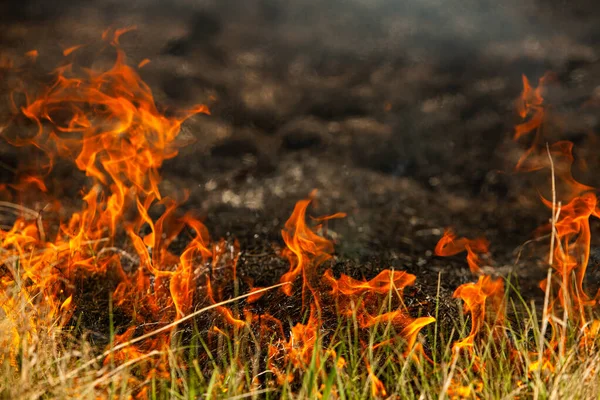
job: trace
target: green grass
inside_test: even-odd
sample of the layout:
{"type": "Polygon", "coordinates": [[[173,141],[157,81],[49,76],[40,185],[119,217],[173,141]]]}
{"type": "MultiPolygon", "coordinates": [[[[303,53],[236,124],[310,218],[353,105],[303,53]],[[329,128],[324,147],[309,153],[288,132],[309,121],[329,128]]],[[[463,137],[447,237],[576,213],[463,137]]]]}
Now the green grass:
{"type": "MultiPolygon", "coordinates": [[[[224,333],[210,333],[192,322],[186,329],[172,332],[171,346],[159,352],[138,356],[124,362],[98,356],[98,351],[84,337],[74,338],[65,333],[22,335],[16,366],[11,365],[8,348],[1,349],[0,398],[105,398],[126,399],[140,394],[152,399],[190,399],[197,398],[220,399],[310,399],[319,398],[364,399],[374,397],[375,377],[382,382],[388,397],[403,399],[428,399],[451,398],[447,390],[462,386],[466,393],[469,387],[474,397],[490,399],[524,399],[600,398],[600,355],[595,344],[583,349],[579,344],[580,330],[571,324],[567,328],[566,347],[563,354],[549,350],[548,335],[543,336],[539,313],[507,283],[508,305],[513,315],[505,325],[505,334],[496,339],[489,331],[479,337],[471,355],[464,352],[457,356],[452,349],[453,342],[470,332],[470,317],[459,313],[453,321],[438,321],[423,328],[418,339],[433,362],[414,352],[405,357],[406,344],[400,339],[375,349],[374,344],[399,337],[392,324],[384,324],[366,329],[360,328],[355,314],[349,317],[338,316],[337,323],[319,331],[309,360],[295,365],[288,359],[272,360],[295,378],[291,381],[278,382],[277,376],[268,369],[268,344],[273,344],[277,337],[260,337],[255,325],[239,329],[223,329],[224,333]],[[556,371],[552,372],[528,368],[538,357],[530,353],[545,348],[556,371]],[[159,375],[149,373],[156,364],[165,368],[159,375]]],[[[382,311],[390,311],[392,301],[382,301],[382,311]]],[[[11,333],[3,329],[0,334],[5,336],[11,333]]],[[[111,338],[115,329],[110,326],[111,338]]]]}

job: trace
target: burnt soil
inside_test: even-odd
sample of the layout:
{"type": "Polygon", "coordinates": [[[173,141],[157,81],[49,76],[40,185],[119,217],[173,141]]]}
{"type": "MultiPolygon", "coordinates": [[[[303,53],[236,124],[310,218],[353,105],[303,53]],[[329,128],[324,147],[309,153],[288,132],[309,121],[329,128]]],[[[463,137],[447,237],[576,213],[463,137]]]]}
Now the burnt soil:
{"type": "MultiPolygon", "coordinates": [[[[564,115],[562,134],[550,140],[567,139],[575,142],[578,156],[586,157],[588,172],[576,170],[579,179],[592,186],[598,186],[598,175],[593,173],[600,161],[593,132],[600,122],[594,112],[580,107],[600,90],[598,7],[587,1],[580,5],[556,1],[464,1],[328,0],[176,1],[140,0],[136,1],[44,2],[30,0],[0,7],[0,52],[14,57],[36,48],[40,54],[31,74],[41,78],[64,60],[61,50],[74,45],[98,42],[104,28],[136,25],[138,29],[123,36],[121,41],[132,65],[147,57],[152,61],[139,72],[162,107],[184,108],[197,103],[209,104],[212,116],[197,116],[185,123],[180,138],[182,145],[178,157],[167,161],[162,169],[164,193],[176,195],[189,189],[190,197],[183,207],[202,216],[213,238],[238,239],[243,252],[239,272],[260,287],[276,283],[289,266],[278,254],[283,244],[280,232],[296,201],[319,189],[312,216],[344,211],[348,218],[330,221],[328,229],[336,244],[336,256],[326,268],[358,278],[372,278],[385,267],[405,270],[417,276],[416,289],[406,294],[414,302],[435,298],[439,280],[443,314],[457,318],[452,291],[462,283],[474,281],[462,254],[448,258],[437,258],[432,252],[445,227],[453,227],[458,235],[490,239],[489,273],[506,276],[514,273],[526,299],[541,300],[538,283],[545,275],[546,240],[520,247],[532,237],[537,227],[547,222],[550,213],[538,199],[549,187],[548,173],[513,174],[513,166],[526,145],[511,141],[511,132],[518,119],[514,107],[521,90],[521,73],[535,81],[547,71],[556,72],[558,79],[555,107],[564,115]]],[[[54,172],[56,190],[75,195],[85,183],[79,173],[68,167],[54,172]]],[[[15,166],[25,150],[2,145],[3,182],[15,179],[8,166],[15,166]]],[[[74,54],[75,62],[86,67],[100,64],[94,46],[87,46],[74,54]]],[[[599,277],[592,268],[586,284],[595,292],[599,277]]],[[[101,297],[102,286],[87,292],[91,303],[101,297]]],[[[422,314],[432,313],[433,302],[424,302],[422,314]]]]}

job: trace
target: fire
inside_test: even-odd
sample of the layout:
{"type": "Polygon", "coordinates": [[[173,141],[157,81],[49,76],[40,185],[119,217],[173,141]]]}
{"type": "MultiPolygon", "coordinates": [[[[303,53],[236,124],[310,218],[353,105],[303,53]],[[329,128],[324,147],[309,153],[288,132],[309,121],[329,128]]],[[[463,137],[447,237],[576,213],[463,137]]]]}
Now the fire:
{"type": "Polygon", "coordinates": [[[464,303],[464,313],[471,313],[471,330],[468,336],[454,344],[454,350],[459,350],[466,347],[472,347],[477,335],[484,331],[485,323],[492,329],[502,329],[504,325],[505,312],[504,301],[504,284],[502,278],[492,279],[490,276],[484,275],[479,277],[477,283],[469,283],[459,286],[453,294],[454,297],[462,299],[464,303]]]}
{"type": "MultiPolygon", "coordinates": [[[[117,305],[130,310],[133,319],[155,319],[167,321],[184,316],[191,310],[197,285],[194,264],[211,256],[207,229],[191,216],[175,217],[176,203],[161,196],[159,189],[160,178],[158,171],[165,160],[178,154],[174,142],[184,121],[197,113],[208,113],[208,109],[201,104],[174,117],[167,117],[157,109],[150,89],[141,79],[135,70],[127,65],[125,55],[118,45],[119,37],[125,31],[116,31],[109,41],[116,54],[116,62],[106,71],[88,70],[79,71],[70,64],[56,69],[54,83],[35,94],[23,92],[24,96],[13,93],[13,107],[38,127],[32,135],[3,137],[15,146],[31,146],[44,154],[46,159],[41,165],[43,176],[26,176],[19,185],[32,185],[42,192],[49,192],[43,180],[51,171],[58,157],[70,160],[91,179],[91,188],[83,196],[83,208],[73,214],[48,236],[47,226],[25,215],[16,219],[12,229],[0,231],[3,251],[0,262],[10,270],[2,276],[2,292],[7,293],[17,288],[30,305],[40,310],[46,305],[50,320],[44,329],[52,329],[54,318],[59,320],[58,328],[65,325],[77,306],[74,300],[74,282],[86,274],[109,274],[118,276],[121,280],[113,295],[117,305]],[[124,251],[114,246],[116,238],[125,233],[129,237],[136,256],[127,256],[138,265],[134,273],[126,273],[121,264],[124,251]],[[196,234],[178,258],[166,249],[186,226],[196,234]],[[163,207],[166,211],[154,222],[149,215],[151,207],[163,207]],[[26,100],[21,106],[15,101],[19,96],[26,100]]],[[[6,300],[0,303],[6,315],[12,318],[14,305],[6,300]]],[[[64,51],[66,56],[82,46],[74,46],[64,51]]],[[[41,321],[29,321],[34,327],[41,321]]]]}
{"type": "MultiPolygon", "coordinates": [[[[551,201],[542,196],[542,201],[552,212],[551,222],[538,230],[539,234],[548,232],[551,237],[551,253],[549,263],[552,270],[551,279],[540,282],[540,286],[550,299],[546,318],[553,331],[549,348],[540,347],[539,351],[529,353],[528,374],[538,371],[551,372],[555,370],[556,355],[555,348],[559,347],[564,352],[566,324],[556,322],[565,317],[578,323],[582,331],[581,346],[589,346],[600,325],[597,320],[588,321],[585,308],[597,305],[598,296],[594,297],[585,292],[583,282],[590,256],[591,231],[590,217],[600,218],[595,189],[579,182],[573,177],[571,169],[574,161],[572,142],[560,141],[544,147],[544,132],[550,119],[547,107],[544,103],[543,93],[554,77],[548,74],[540,79],[538,87],[533,89],[527,78],[523,75],[523,91],[517,105],[517,111],[524,122],[516,126],[513,140],[521,140],[527,136],[531,137],[529,146],[517,163],[516,171],[535,171],[547,168],[551,170],[553,191],[551,201]]],[[[464,311],[471,313],[471,330],[468,336],[454,343],[454,350],[466,349],[470,352],[485,327],[489,328],[493,338],[499,338],[505,325],[504,283],[501,278],[494,279],[487,275],[481,275],[479,254],[487,253],[488,243],[482,239],[472,240],[464,238],[457,239],[452,231],[446,231],[434,250],[437,255],[448,256],[467,250],[467,261],[472,272],[480,275],[477,282],[461,285],[453,294],[464,301],[464,311]]],[[[471,385],[465,386],[453,381],[448,391],[451,397],[471,397],[475,395],[471,385]]],[[[473,369],[485,371],[485,367],[475,355],[473,369]]]]}
{"type": "MultiPolygon", "coordinates": [[[[373,351],[388,346],[395,340],[401,340],[406,343],[404,357],[412,356],[418,363],[420,355],[425,356],[422,346],[416,340],[422,328],[435,321],[433,317],[412,318],[403,301],[403,292],[405,288],[414,284],[416,277],[403,271],[384,270],[371,280],[358,280],[343,274],[337,280],[330,269],[323,271],[322,278],[318,279],[318,267],[331,258],[334,250],[332,241],[318,234],[322,229],[321,224],[312,229],[307,227],[305,212],[315,195],[314,191],[309,198],[298,202],[282,233],[287,249],[282,253],[288,257],[291,267],[290,271],[282,277],[282,282],[294,282],[298,277],[302,277],[303,286],[310,290],[310,314],[306,323],[300,323],[292,327],[289,340],[280,339],[269,346],[269,368],[275,372],[280,383],[294,380],[294,374],[285,373],[279,365],[289,363],[297,370],[303,370],[313,361],[320,365],[325,359],[336,360],[337,368],[342,368],[347,362],[337,356],[334,350],[321,347],[326,338],[321,337],[325,315],[332,312],[331,306],[324,307],[324,304],[335,304],[335,314],[328,318],[339,315],[352,320],[354,317],[358,325],[365,333],[378,327],[390,325],[396,329],[397,334],[390,340],[373,345],[373,351]],[[381,308],[387,296],[392,296],[397,301],[397,310],[381,313],[381,308]]],[[[385,385],[370,371],[370,378],[374,396],[385,396],[385,385]]],[[[320,222],[343,217],[343,212],[314,219],[320,222]]],[[[261,325],[261,330],[276,332],[281,329],[281,323],[277,322],[278,330],[261,325]]],[[[287,295],[293,294],[287,289],[283,292],[287,295]]],[[[267,323],[272,324],[273,320],[270,316],[267,323]]],[[[303,304],[307,301],[303,292],[303,304]]],[[[370,370],[370,364],[366,362],[366,367],[370,370]]]]}
{"type": "Polygon", "coordinates": [[[515,127],[515,132],[513,138],[515,141],[534,132],[533,138],[528,149],[522,155],[514,168],[518,171],[530,171],[540,169],[540,158],[539,149],[543,139],[542,126],[547,116],[545,107],[544,107],[542,94],[546,86],[554,77],[550,74],[546,74],[539,80],[539,84],[537,88],[533,89],[525,75],[522,76],[523,90],[516,106],[518,114],[525,121],[515,127]],[[534,161],[528,165],[533,159],[534,161]]]}
{"type": "Polygon", "coordinates": [[[399,290],[400,292],[406,287],[414,284],[416,277],[403,271],[398,271],[384,270],[375,277],[369,281],[363,281],[357,280],[349,276],[342,274],[339,279],[335,279],[331,270],[326,270],[322,279],[331,285],[333,295],[339,295],[357,298],[361,295],[371,293],[386,294],[393,290],[399,290]]]}
{"type": "Polygon", "coordinates": [[[470,269],[473,274],[481,274],[481,260],[478,254],[484,254],[488,252],[489,241],[482,239],[475,239],[473,240],[462,237],[457,239],[457,237],[451,229],[447,229],[442,237],[437,244],[434,251],[436,255],[445,257],[455,255],[465,251],[467,252],[467,261],[470,269]]]}
{"type": "MultiPolygon", "coordinates": [[[[533,169],[550,168],[557,179],[558,200],[555,193],[552,200],[542,197],[542,201],[553,213],[553,223],[541,228],[539,232],[549,232],[557,241],[551,255],[550,264],[554,271],[552,282],[553,289],[549,288],[546,280],[540,282],[540,287],[545,291],[551,290],[563,310],[572,318],[578,321],[582,328],[586,326],[585,307],[595,305],[597,300],[586,293],[583,287],[583,281],[589,260],[591,238],[590,217],[600,217],[594,188],[579,182],[573,177],[571,169],[574,161],[573,152],[573,143],[566,141],[559,141],[548,147],[546,161],[529,162],[533,169]]],[[[542,93],[553,77],[548,74],[541,78],[537,89],[532,89],[525,77],[523,78],[524,88],[521,98],[520,115],[526,121],[516,127],[515,139],[533,133],[534,137],[533,144],[526,154],[541,153],[541,143],[546,122],[544,100],[542,93]]],[[[552,300],[549,311],[552,316],[556,313],[554,300],[552,300]]]]}
{"type": "MultiPolygon", "coordinates": [[[[156,104],[151,90],[137,72],[151,61],[145,58],[132,68],[118,42],[129,29],[104,31],[103,38],[115,54],[115,63],[106,70],[81,69],[70,63],[55,69],[53,84],[32,91],[25,82],[10,96],[15,125],[24,118],[33,126],[33,132],[14,134],[2,129],[2,138],[12,145],[28,148],[36,155],[19,166],[19,183],[0,186],[3,199],[0,208],[14,214],[13,225],[0,230],[0,305],[4,318],[0,328],[12,334],[4,343],[11,363],[17,369],[19,347],[36,333],[52,333],[66,327],[81,306],[79,299],[85,279],[93,277],[110,281],[113,304],[128,318],[129,326],[114,337],[103,364],[139,362],[140,375],[169,379],[170,348],[174,326],[192,318],[198,305],[209,304],[216,316],[207,329],[210,338],[229,339],[239,332],[259,333],[258,345],[267,353],[266,366],[280,384],[294,381],[298,375],[314,367],[317,381],[328,379],[326,367],[342,374],[349,362],[337,352],[329,325],[340,320],[353,325],[357,343],[368,353],[375,354],[400,341],[403,347],[395,358],[436,366],[419,336],[423,329],[436,321],[432,316],[413,316],[414,310],[404,299],[416,282],[416,275],[386,268],[370,279],[333,274],[334,244],[325,229],[330,220],[345,217],[342,212],[307,220],[306,214],[317,193],[297,202],[281,233],[285,247],[281,254],[289,261],[289,271],[282,275],[279,299],[302,295],[302,311],[287,324],[259,307],[265,292],[244,280],[250,288],[242,305],[230,308],[223,303],[232,294],[239,296],[238,264],[243,251],[237,241],[211,240],[207,227],[191,213],[181,215],[180,203],[161,193],[160,169],[165,161],[177,155],[177,138],[184,122],[197,114],[210,114],[205,104],[167,115],[156,104]],[[55,199],[51,177],[58,162],[71,162],[88,180],[81,191],[80,208],[73,212],[73,204],[55,199]],[[11,203],[33,193],[47,203],[43,213],[11,203]],[[377,342],[371,339],[383,330],[392,333],[377,342]],[[149,323],[165,327],[157,335],[149,323]],[[177,242],[181,251],[171,250],[177,242]]],[[[514,140],[530,141],[515,169],[521,172],[550,168],[559,183],[551,201],[542,195],[542,203],[552,210],[552,221],[537,232],[549,232],[553,243],[549,262],[553,279],[539,283],[550,299],[546,312],[553,331],[550,349],[530,354],[529,372],[553,370],[554,347],[558,346],[565,328],[555,321],[561,311],[582,330],[581,347],[591,346],[600,329],[600,321],[587,318],[586,309],[597,304],[599,296],[586,293],[583,283],[590,257],[591,217],[600,218],[595,190],[572,177],[573,144],[564,140],[544,147],[544,127],[550,119],[543,92],[553,77],[546,74],[535,89],[523,76],[523,91],[516,107],[523,122],[515,128],[514,140]]],[[[470,333],[453,343],[453,363],[465,354],[471,361],[468,368],[481,375],[487,370],[474,349],[486,340],[501,341],[507,324],[505,281],[485,274],[489,243],[486,239],[459,237],[448,228],[435,247],[435,255],[447,257],[466,252],[466,262],[478,281],[461,284],[452,295],[463,302],[465,314],[470,314],[470,333]]],[[[362,354],[357,361],[364,365],[372,397],[387,396],[385,377],[378,378],[370,359],[362,354]]],[[[450,379],[448,393],[452,397],[476,397],[484,385],[479,377],[467,385],[450,379]]],[[[85,45],[64,48],[63,55],[68,58],[85,45]]],[[[31,63],[39,56],[36,49],[24,54],[31,63]]],[[[13,62],[1,62],[3,68],[13,68],[13,62]]],[[[142,387],[140,397],[148,395],[142,387]]]]}
{"type": "MultiPolygon", "coordinates": [[[[286,246],[283,255],[288,258],[290,265],[290,271],[285,274],[281,277],[281,282],[292,283],[300,276],[302,276],[303,288],[303,299],[305,289],[312,289],[311,281],[314,280],[317,268],[326,261],[330,259],[333,252],[333,242],[317,234],[323,225],[318,225],[314,228],[307,227],[305,220],[306,210],[316,194],[314,191],[308,199],[299,201],[281,233],[286,246]]],[[[292,285],[286,285],[282,289],[286,295],[291,296],[293,288],[292,285]]],[[[341,218],[345,217],[345,213],[340,213],[320,219],[320,220],[326,220],[334,218],[341,218]]]]}
{"type": "Polygon", "coordinates": [[[453,297],[461,299],[464,303],[464,312],[471,314],[471,330],[468,336],[454,343],[453,350],[457,352],[463,349],[470,351],[475,344],[476,338],[481,336],[485,332],[484,328],[489,327],[497,338],[504,326],[505,312],[505,298],[504,283],[502,278],[494,279],[488,275],[483,275],[480,265],[481,261],[477,253],[488,253],[488,242],[484,239],[478,239],[472,240],[464,237],[457,239],[452,230],[447,229],[435,248],[435,254],[441,256],[450,256],[467,250],[467,261],[470,269],[473,274],[479,275],[478,281],[474,283],[467,283],[460,286],[453,292],[453,297]]]}
{"type": "MultiPolygon", "coordinates": [[[[406,341],[405,357],[409,355],[414,349],[418,334],[422,328],[436,320],[432,317],[411,318],[403,302],[402,295],[404,288],[414,284],[416,277],[403,271],[393,271],[385,269],[374,278],[369,281],[360,281],[343,274],[336,281],[331,270],[324,271],[323,281],[332,287],[330,294],[336,298],[341,314],[351,318],[355,314],[355,305],[360,304],[356,317],[360,327],[364,329],[380,325],[391,324],[399,330],[399,337],[406,341]],[[397,310],[384,313],[379,313],[382,295],[395,294],[400,304],[397,310]]],[[[374,349],[390,343],[386,343],[375,344],[374,349]]],[[[419,346],[417,352],[422,351],[419,346]]]]}
{"type": "Polygon", "coordinates": [[[383,383],[374,373],[370,364],[368,362],[366,366],[367,368],[368,375],[371,385],[371,396],[375,398],[383,397],[387,397],[387,391],[383,383]]]}

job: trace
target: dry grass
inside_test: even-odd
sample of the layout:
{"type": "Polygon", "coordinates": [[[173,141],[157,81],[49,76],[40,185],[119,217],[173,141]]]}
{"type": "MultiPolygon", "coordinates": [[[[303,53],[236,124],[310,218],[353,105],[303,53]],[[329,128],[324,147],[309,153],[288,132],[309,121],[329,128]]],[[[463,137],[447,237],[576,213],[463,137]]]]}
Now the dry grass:
{"type": "MultiPolygon", "coordinates": [[[[518,323],[506,324],[506,334],[499,340],[483,335],[474,349],[473,357],[463,354],[457,357],[452,350],[452,342],[468,333],[471,323],[457,314],[456,321],[433,324],[424,329],[420,339],[434,362],[429,362],[417,354],[404,356],[405,344],[397,340],[374,350],[374,344],[399,337],[391,325],[377,326],[370,329],[367,343],[360,343],[355,320],[340,319],[337,327],[319,332],[311,363],[300,367],[286,366],[289,371],[298,370],[294,381],[280,384],[264,365],[268,355],[250,328],[233,329],[221,338],[220,347],[209,349],[199,331],[184,345],[177,334],[172,334],[172,346],[161,351],[156,350],[122,361],[112,360],[109,355],[135,341],[116,346],[100,354],[84,337],[73,338],[68,333],[50,329],[48,333],[38,329],[22,335],[15,355],[8,346],[0,350],[2,373],[0,377],[0,394],[2,398],[129,398],[144,390],[148,398],[196,398],[201,395],[213,399],[270,398],[330,398],[357,399],[375,397],[430,399],[456,397],[459,393],[467,394],[466,398],[536,399],[597,398],[600,388],[600,353],[595,343],[580,347],[581,331],[567,323],[565,351],[550,351],[548,358],[555,368],[553,372],[531,366],[539,358],[532,351],[553,348],[543,332],[549,321],[538,321],[533,306],[526,307],[521,297],[508,284],[512,307],[518,314],[518,323]],[[147,361],[168,363],[167,376],[143,376],[147,361]],[[386,396],[375,386],[377,378],[385,384],[386,396]],[[473,361],[475,355],[486,369],[475,369],[473,361]]],[[[0,323],[0,341],[12,340],[4,318],[0,323]]],[[[198,311],[188,319],[210,310],[215,305],[198,311]]],[[[147,336],[166,332],[168,328],[164,327],[147,336]]],[[[223,303],[232,303],[241,299],[237,298],[223,303]]],[[[32,316],[23,314],[23,321],[32,316]]]]}
{"type": "MultiPolygon", "coordinates": [[[[356,313],[350,318],[340,316],[336,325],[318,330],[309,362],[283,358],[285,364],[278,367],[295,378],[281,381],[269,366],[269,359],[274,358],[264,341],[250,325],[220,330],[216,344],[207,345],[207,326],[196,326],[198,316],[224,305],[234,306],[248,294],[200,309],[172,323],[127,341],[100,349],[93,346],[84,335],[75,337],[57,327],[56,321],[44,314],[43,301],[25,298],[19,289],[20,282],[1,300],[13,302],[14,316],[0,315],[0,397],[13,399],[62,398],[80,398],[84,399],[145,397],[155,399],[207,398],[212,399],[278,398],[301,399],[326,398],[355,399],[371,398],[426,399],[467,398],[503,399],[532,399],[598,398],[600,391],[600,343],[571,321],[566,309],[561,316],[552,315],[549,306],[553,294],[548,290],[542,304],[527,303],[509,277],[506,281],[506,300],[512,316],[503,327],[503,334],[481,331],[471,352],[456,353],[452,344],[469,333],[471,321],[460,312],[453,321],[440,321],[436,312],[436,323],[426,326],[418,338],[425,351],[406,352],[406,345],[392,324],[379,324],[359,332],[356,313]],[[170,346],[144,352],[131,352],[129,358],[115,357],[119,352],[160,335],[170,335],[170,346]],[[193,325],[192,332],[179,329],[184,323],[193,325]]],[[[552,177],[552,206],[548,284],[550,288],[554,247],[562,245],[555,230],[562,206],[556,199],[553,162],[548,148],[552,177]]],[[[380,312],[390,312],[394,293],[390,292],[380,312]]],[[[280,284],[263,289],[253,294],[278,288],[280,284]]],[[[17,259],[13,268],[19,268],[17,259]]]]}

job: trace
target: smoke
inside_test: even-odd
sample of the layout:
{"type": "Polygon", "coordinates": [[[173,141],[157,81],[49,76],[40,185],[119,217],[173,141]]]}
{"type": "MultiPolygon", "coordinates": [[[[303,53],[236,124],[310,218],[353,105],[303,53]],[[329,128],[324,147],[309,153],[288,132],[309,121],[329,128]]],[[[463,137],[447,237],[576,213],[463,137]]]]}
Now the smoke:
{"type": "MultiPolygon", "coordinates": [[[[50,2],[38,0],[25,0],[18,2],[6,2],[0,6],[1,21],[5,24],[10,23],[61,22],[70,17],[92,26],[129,22],[148,27],[157,21],[165,22],[197,32],[202,24],[214,25],[214,22],[194,19],[196,13],[203,13],[228,28],[245,32],[247,45],[269,47],[292,47],[298,50],[309,49],[327,54],[349,54],[358,57],[404,57],[417,62],[425,60],[474,62],[481,52],[500,58],[520,55],[540,60],[545,58],[554,63],[561,62],[555,52],[568,53],[569,41],[564,39],[556,50],[556,38],[566,36],[586,36],[594,24],[588,9],[598,7],[534,0],[509,0],[500,2],[488,0],[330,0],[325,2],[318,0],[221,0],[192,1],[188,0],[137,0],[126,2],[110,0],[81,1],[63,0],[50,2]]],[[[194,40],[201,41],[211,38],[196,35],[194,40]]]]}
{"type": "MultiPolygon", "coordinates": [[[[346,119],[357,118],[366,126],[384,124],[391,133],[375,144],[367,134],[354,159],[366,158],[365,166],[395,175],[422,175],[423,180],[448,171],[447,165],[457,166],[453,146],[466,153],[471,147],[485,163],[510,129],[510,101],[520,92],[520,75],[524,73],[534,80],[550,69],[568,76],[574,69],[593,62],[598,58],[596,18],[598,7],[592,4],[535,0],[177,0],[131,0],[58,1],[28,0],[0,4],[2,46],[16,52],[40,49],[40,65],[57,65],[43,59],[52,53],[60,57],[63,48],[95,41],[106,27],[138,26],[137,32],[129,33],[123,45],[134,63],[150,57],[151,63],[140,72],[152,88],[160,88],[169,102],[196,103],[217,94],[219,101],[212,109],[232,133],[236,125],[270,134],[285,131],[281,125],[307,117],[319,119],[324,137],[339,128],[351,132],[355,144],[359,134],[348,128],[346,119]],[[382,111],[388,102],[393,112],[382,111]]],[[[95,59],[95,51],[85,48],[76,54],[80,65],[87,50],[91,61],[95,59]]]]}

